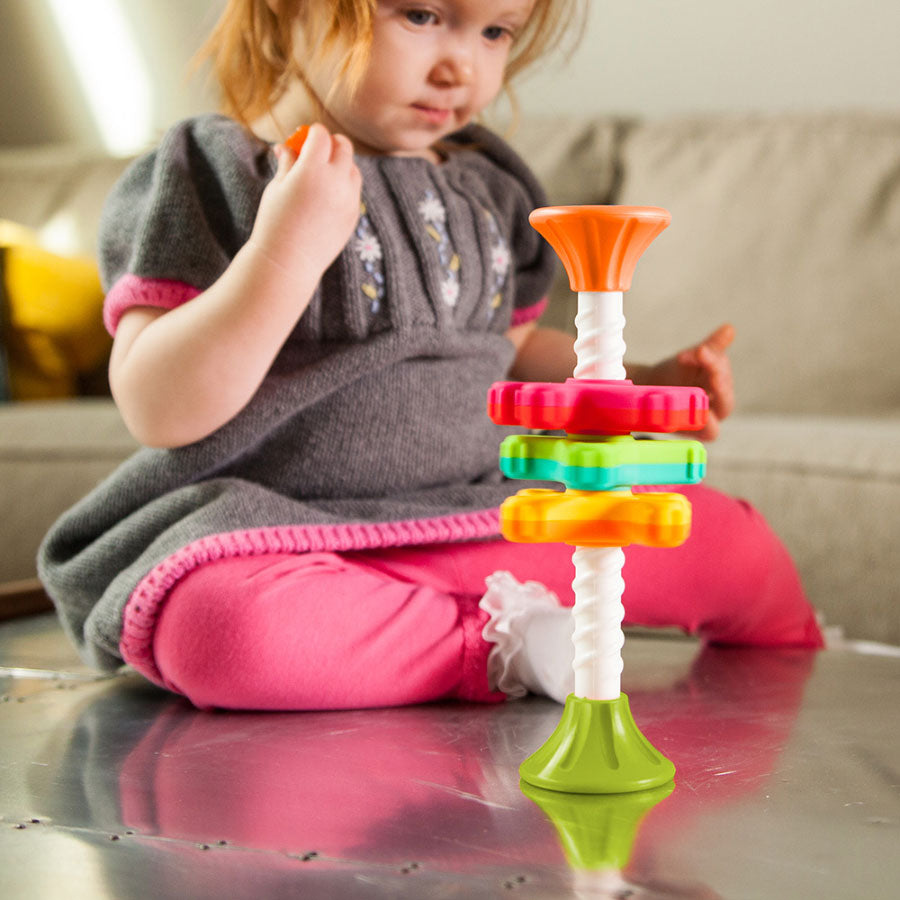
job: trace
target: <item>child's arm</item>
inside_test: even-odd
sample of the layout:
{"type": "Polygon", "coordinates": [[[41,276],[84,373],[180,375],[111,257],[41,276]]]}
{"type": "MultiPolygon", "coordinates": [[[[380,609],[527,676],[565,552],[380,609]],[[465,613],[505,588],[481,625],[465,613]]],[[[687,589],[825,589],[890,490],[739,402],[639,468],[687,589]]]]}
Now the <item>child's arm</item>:
{"type": "MultiPolygon", "coordinates": [[[[712,440],[718,435],[720,422],[732,412],[735,404],[733,378],[727,351],[736,333],[731,325],[724,324],[699,343],[653,366],[626,364],[627,377],[637,384],[686,385],[702,387],[710,397],[710,415],[706,427],[695,435],[699,439],[712,440]]],[[[509,377],[516,381],[560,382],[572,376],[576,360],[573,336],[560,330],[537,327],[533,322],[511,328],[506,334],[516,348],[516,355],[509,377]]]]}
{"type": "Polygon", "coordinates": [[[311,298],[323,273],[344,247],[359,217],[361,176],[354,163],[351,143],[342,136],[332,137],[323,126],[313,126],[299,158],[279,147],[277,172],[263,194],[252,234],[223,274],[207,291],[169,312],[151,307],[133,307],[122,316],[116,332],[110,364],[110,386],[125,422],[136,437],[149,446],[176,447],[200,440],[230,420],[250,401],[311,298]]]}
{"type": "Polygon", "coordinates": [[[576,355],[574,349],[574,337],[566,332],[551,328],[539,327],[532,321],[509,329],[506,335],[516,348],[516,355],[508,376],[513,380],[527,382],[562,382],[572,376],[576,363],[576,355]]]}

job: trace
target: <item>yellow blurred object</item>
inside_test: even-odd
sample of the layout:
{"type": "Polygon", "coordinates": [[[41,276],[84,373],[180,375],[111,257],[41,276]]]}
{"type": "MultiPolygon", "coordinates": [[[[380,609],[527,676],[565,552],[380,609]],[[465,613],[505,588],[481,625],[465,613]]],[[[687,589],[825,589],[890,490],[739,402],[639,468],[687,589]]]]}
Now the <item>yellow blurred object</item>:
{"type": "Polygon", "coordinates": [[[105,366],[112,341],[102,324],[103,292],[96,263],[92,259],[60,256],[41,248],[35,233],[14,223],[0,222],[0,256],[2,319],[2,339],[7,360],[10,400],[47,399],[77,395],[83,377],[94,375],[105,366]]]}
{"type": "Polygon", "coordinates": [[[39,235],[34,230],[15,222],[0,219],[0,247],[5,247],[13,245],[19,245],[40,246],[40,242],[39,235]]]}

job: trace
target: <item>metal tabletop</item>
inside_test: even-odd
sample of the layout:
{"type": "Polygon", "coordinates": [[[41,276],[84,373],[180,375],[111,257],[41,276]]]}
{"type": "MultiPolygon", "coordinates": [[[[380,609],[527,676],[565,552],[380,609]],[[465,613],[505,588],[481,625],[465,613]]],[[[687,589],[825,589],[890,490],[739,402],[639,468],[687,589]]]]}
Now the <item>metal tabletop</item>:
{"type": "Polygon", "coordinates": [[[537,697],[493,706],[453,703],[394,709],[286,714],[203,712],[127,673],[99,679],[77,661],[52,616],[37,616],[0,625],[0,896],[48,898],[315,898],[398,897],[817,898],[898,898],[900,888],[900,657],[830,650],[821,653],[709,648],[684,640],[630,636],[626,643],[623,685],[641,730],[678,768],[674,790],[644,797],[550,798],[522,793],[516,767],[557,725],[562,707],[537,697]]]}

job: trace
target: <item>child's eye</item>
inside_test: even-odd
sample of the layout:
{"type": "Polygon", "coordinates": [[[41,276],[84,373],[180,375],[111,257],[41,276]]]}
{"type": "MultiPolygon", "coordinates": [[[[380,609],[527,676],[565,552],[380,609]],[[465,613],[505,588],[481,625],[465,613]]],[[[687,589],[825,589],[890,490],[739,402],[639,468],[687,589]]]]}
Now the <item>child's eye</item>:
{"type": "Polygon", "coordinates": [[[436,21],[436,14],[426,9],[413,8],[409,9],[404,12],[405,17],[410,24],[417,26],[426,26],[432,24],[436,21]]]}
{"type": "Polygon", "coordinates": [[[483,30],[482,34],[488,41],[493,42],[498,41],[508,36],[511,36],[511,32],[507,29],[501,26],[489,26],[483,30]]]}

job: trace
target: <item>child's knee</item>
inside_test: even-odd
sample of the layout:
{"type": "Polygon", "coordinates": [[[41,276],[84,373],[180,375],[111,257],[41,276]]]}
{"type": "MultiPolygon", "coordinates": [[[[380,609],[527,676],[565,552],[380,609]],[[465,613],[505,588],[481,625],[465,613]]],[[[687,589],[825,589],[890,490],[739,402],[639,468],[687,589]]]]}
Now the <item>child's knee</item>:
{"type": "Polygon", "coordinates": [[[734,512],[730,527],[720,530],[718,544],[721,551],[709,560],[719,564],[707,587],[710,606],[698,632],[712,642],[763,646],[821,646],[821,636],[813,609],[808,601],[798,572],[787,548],[756,509],[742,501],[734,501],[741,505],[734,512]]]}
{"type": "Polygon", "coordinates": [[[169,688],[187,696],[196,706],[265,709],[325,709],[393,705],[421,702],[449,695],[459,681],[464,647],[461,613],[455,598],[417,584],[396,581],[340,558],[318,561],[312,556],[274,564],[251,578],[239,578],[241,567],[215,564],[190,574],[172,591],[159,618],[154,639],[155,661],[169,688]]]}
{"type": "Polygon", "coordinates": [[[208,571],[200,569],[185,578],[168,596],[158,617],[153,638],[153,651],[156,664],[168,688],[186,696],[198,707],[221,706],[234,692],[234,681],[246,666],[249,659],[258,658],[259,640],[251,610],[252,602],[241,602],[242,583],[217,580],[213,584],[208,571]]]}

